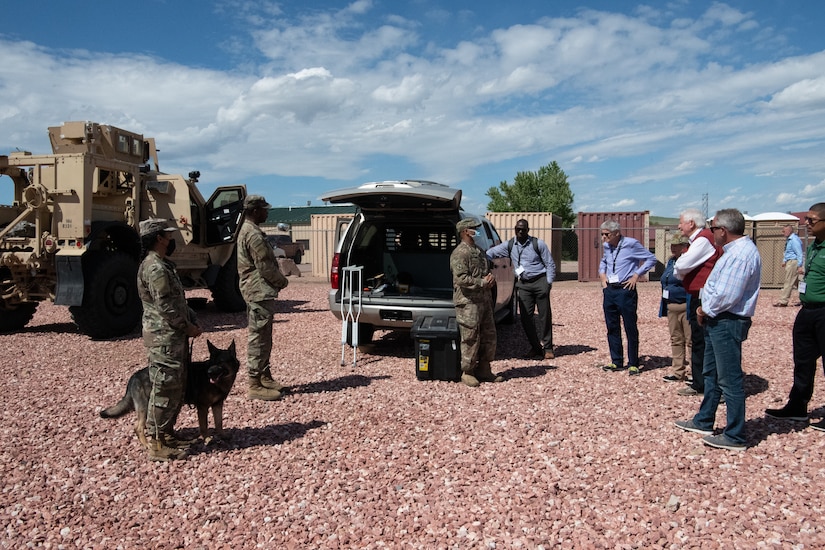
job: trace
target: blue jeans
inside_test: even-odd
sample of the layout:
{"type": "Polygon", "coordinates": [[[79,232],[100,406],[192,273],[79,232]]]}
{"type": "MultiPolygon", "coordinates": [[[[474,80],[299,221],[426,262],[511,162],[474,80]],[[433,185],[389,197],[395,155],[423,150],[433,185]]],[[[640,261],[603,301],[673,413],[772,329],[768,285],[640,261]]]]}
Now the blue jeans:
{"type": "Polygon", "coordinates": [[[603,291],[603,308],[605,319],[609,349],[612,362],[619,367],[623,367],[623,350],[621,328],[621,323],[623,322],[627,340],[628,366],[639,366],[639,334],[637,324],[637,315],[638,295],[635,289],[631,290],[608,286],[603,291]]]}
{"type": "Polygon", "coordinates": [[[746,444],[745,430],[745,402],[744,379],[741,363],[742,342],[746,340],[751,323],[750,319],[723,313],[714,318],[706,318],[704,327],[705,349],[703,373],[704,383],[704,396],[699,411],[692,420],[699,428],[712,430],[720,398],[724,394],[727,413],[727,423],[723,433],[730,441],[739,444],[746,444]]]}

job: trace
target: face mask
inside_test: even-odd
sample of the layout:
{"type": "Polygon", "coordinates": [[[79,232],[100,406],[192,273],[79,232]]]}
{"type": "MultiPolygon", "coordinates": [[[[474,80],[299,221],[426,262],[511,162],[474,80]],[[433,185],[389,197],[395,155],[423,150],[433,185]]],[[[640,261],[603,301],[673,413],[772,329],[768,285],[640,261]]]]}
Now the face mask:
{"type": "Polygon", "coordinates": [[[171,256],[176,249],[176,242],[174,239],[170,239],[168,245],[167,244],[166,257],[171,256]]]}
{"type": "Polygon", "coordinates": [[[468,230],[470,238],[474,238],[478,235],[478,231],[474,229],[470,229],[468,230]]]}

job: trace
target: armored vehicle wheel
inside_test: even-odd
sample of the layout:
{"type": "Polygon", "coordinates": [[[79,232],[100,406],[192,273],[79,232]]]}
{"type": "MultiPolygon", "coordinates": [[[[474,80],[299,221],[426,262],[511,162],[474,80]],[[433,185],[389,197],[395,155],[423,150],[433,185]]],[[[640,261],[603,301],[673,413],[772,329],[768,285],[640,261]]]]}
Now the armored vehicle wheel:
{"type": "Polygon", "coordinates": [[[19,304],[14,309],[0,308],[0,332],[11,332],[21,329],[26,326],[33,316],[37,307],[37,303],[31,302],[19,304]]]}
{"type": "Polygon", "coordinates": [[[293,258],[294,261],[296,265],[301,263],[302,258],[302,254],[301,250],[297,250],[293,258]]]}
{"type": "Polygon", "coordinates": [[[85,258],[83,266],[85,283],[83,302],[82,306],[71,306],[70,311],[74,321],[82,332],[94,338],[109,338],[128,334],[136,328],[142,316],[142,308],[137,289],[137,262],[131,257],[122,253],[89,253],[93,256],[85,258]]]}
{"type": "Polygon", "coordinates": [[[219,310],[227,312],[240,312],[246,310],[246,304],[239,290],[239,276],[237,266],[237,257],[233,254],[231,258],[219,271],[215,284],[212,288],[212,295],[215,305],[219,310]]]}

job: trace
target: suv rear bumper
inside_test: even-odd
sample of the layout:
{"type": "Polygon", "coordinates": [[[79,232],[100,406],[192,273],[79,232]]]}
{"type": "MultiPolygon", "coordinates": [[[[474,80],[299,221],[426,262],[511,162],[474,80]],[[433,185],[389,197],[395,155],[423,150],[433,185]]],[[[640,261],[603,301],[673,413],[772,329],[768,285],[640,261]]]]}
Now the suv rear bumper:
{"type": "MultiPolygon", "coordinates": [[[[365,294],[362,298],[361,309],[358,319],[359,323],[369,324],[378,329],[403,330],[410,330],[415,319],[425,316],[455,316],[455,310],[452,300],[418,297],[411,296],[404,298],[403,302],[396,296],[389,298],[372,298],[365,294]]],[[[337,319],[343,319],[343,310],[338,291],[332,289],[328,295],[330,310],[337,319]]],[[[358,303],[354,300],[353,305],[356,314],[358,303]]]]}

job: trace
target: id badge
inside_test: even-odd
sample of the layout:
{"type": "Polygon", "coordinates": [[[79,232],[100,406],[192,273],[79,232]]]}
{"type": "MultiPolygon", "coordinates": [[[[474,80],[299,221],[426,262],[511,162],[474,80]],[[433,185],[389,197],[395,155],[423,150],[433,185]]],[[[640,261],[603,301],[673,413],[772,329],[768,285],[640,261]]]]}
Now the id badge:
{"type": "Polygon", "coordinates": [[[798,284],[798,293],[801,294],[805,294],[806,290],[806,282],[804,281],[800,281],[798,284]]]}
{"type": "Polygon", "coordinates": [[[523,268],[524,267],[520,265],[515,269],[515,273],[516,277],[519,277],[524,273],[525,269],[523,268]]]}
{"type": "Polygon", "coordinates": [[[618,276],[615,274],[608,276],[608,283],[612,283],[611,284],[615,283],[619,283],[618,276]]]}
{"type": "Polygon", "coordinates": [[[662,298],[666,300],[669,298],[669,290],[665,289],[663,289],[662,294],[662,298]]]}

